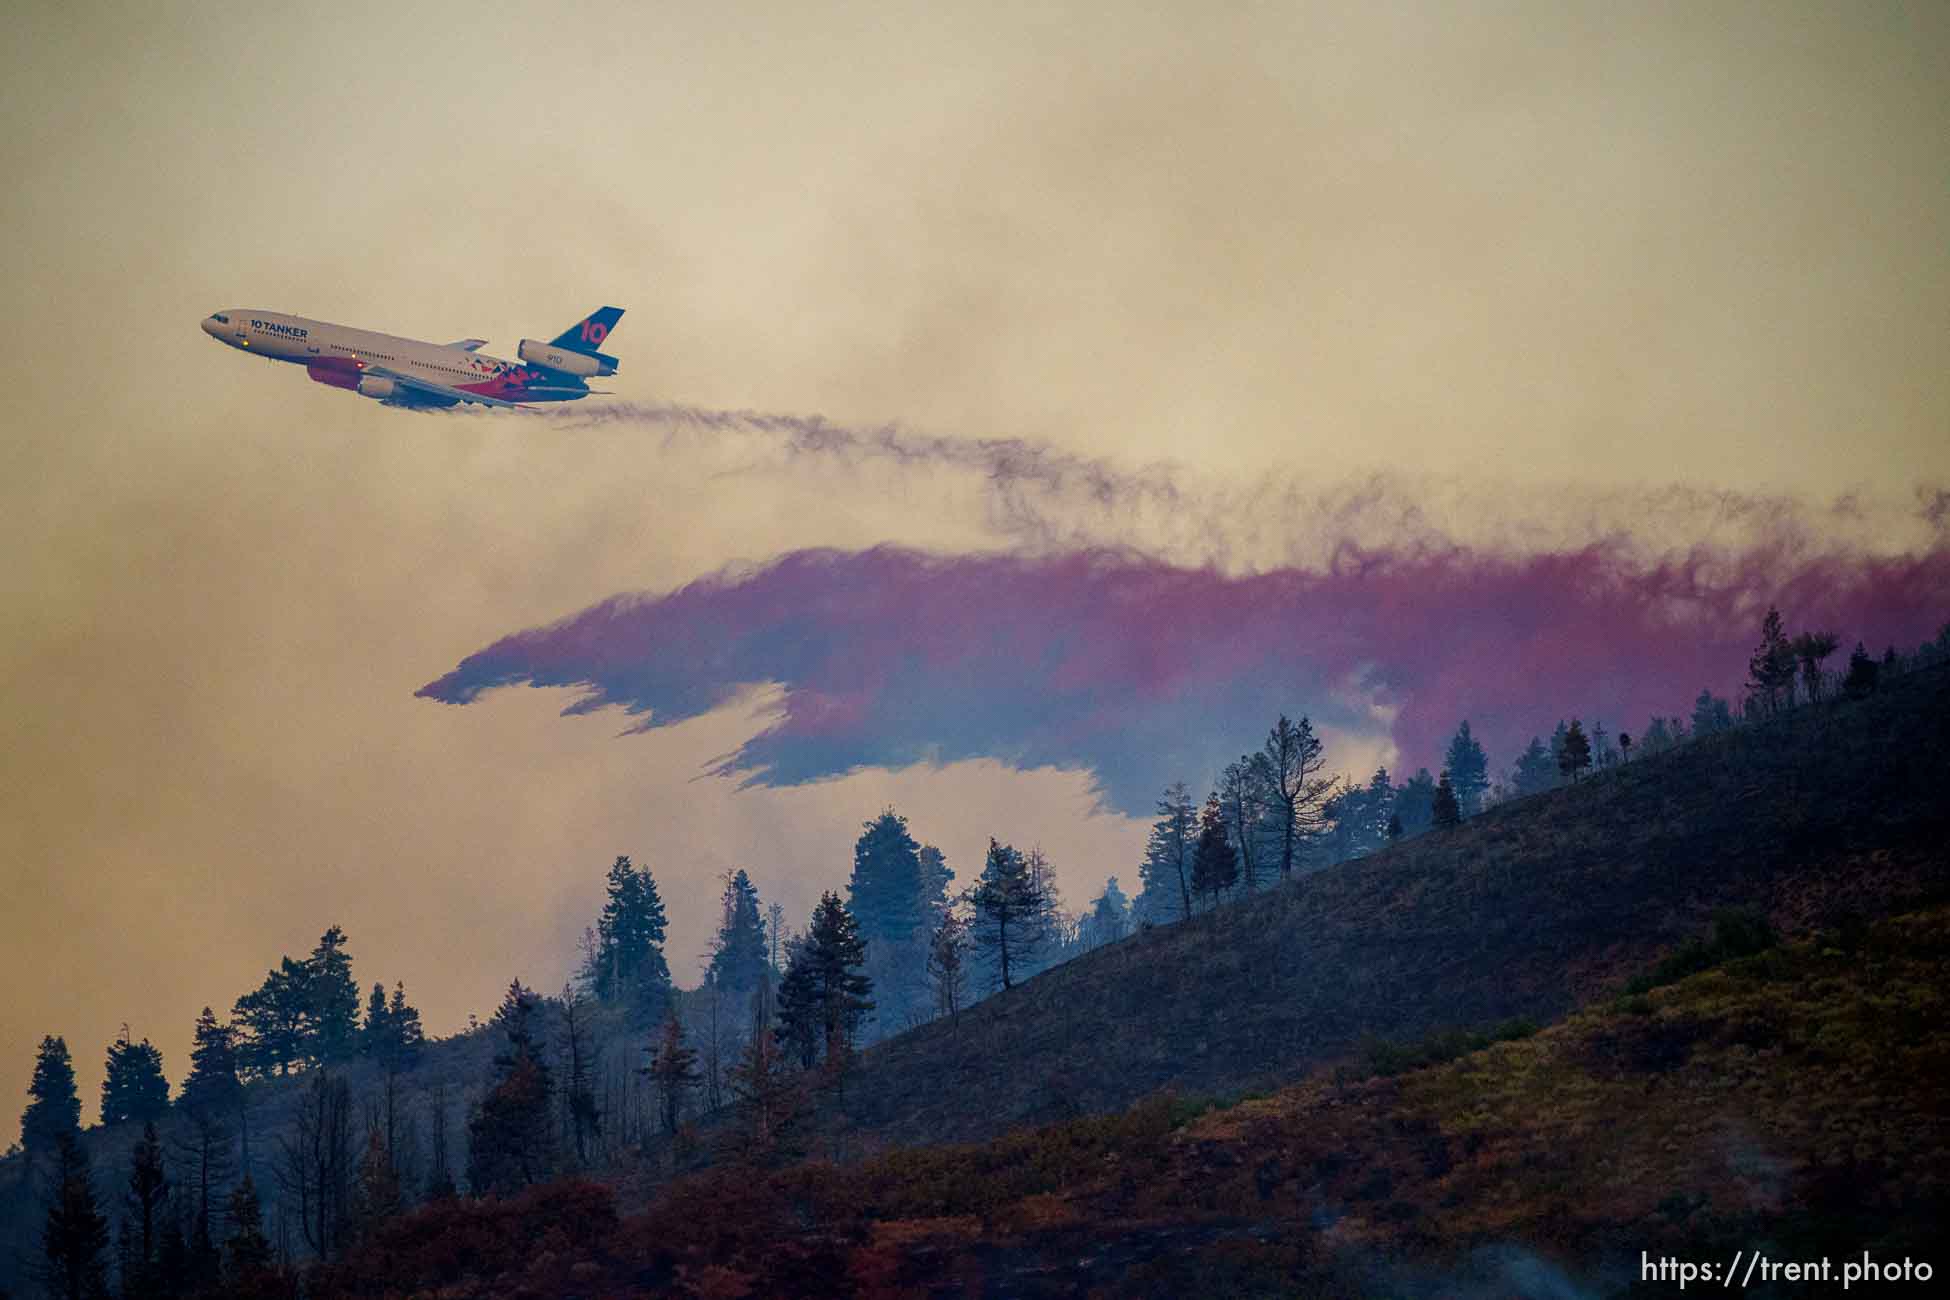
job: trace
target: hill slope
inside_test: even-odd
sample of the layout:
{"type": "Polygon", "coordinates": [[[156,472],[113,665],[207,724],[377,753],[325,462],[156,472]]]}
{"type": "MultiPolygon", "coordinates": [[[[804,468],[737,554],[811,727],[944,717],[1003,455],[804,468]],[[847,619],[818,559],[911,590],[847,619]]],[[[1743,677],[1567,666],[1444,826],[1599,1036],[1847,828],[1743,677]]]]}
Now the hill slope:
{"type": "Polygon", "coordinates": [[[1771,725],[1744,728],[1591,778],[1573,787],[1498,807],[1452,831],[1433,833],[1176,925],[1150,930],[1052,970],[947,1022],[934,1022],[872,1049],[845,1094],[844,1123],[872,1147],[984,1137],[1024,1124],[1116,1109],[1161,1088],[1220,1093],[1295,1075],[1350,1050],[1364,1034],[1407,1039],[1441,1026],[1486,1024],[1517,1015],[1554,1020],[1699,930],[1718,906],[1754,906],[1789,934],[1848,911],[1873,916],[1944,888],[1950,812],[1941,774],[1950,769],[1950,671],[1917,672],[1873,699],[1802,709],[1771,725]]]}
{"type": "MultiPolygon", "coordinates": [[[[1728,963],[1671,987],[1586,1010],[1544,1032],[1398,1077],[1349,1082],[1326,1070],[1274,1095],[1199,1115],[1168,1098],[979,1145],[909,1150],[851,1166],[807,1165],[766,1174],[730,1169],[678,1182],[647,1214],[618,1221],[605,1191],[587,1184],[555,1184],[514,1203],[449,1203],[397,1224],[318,1281],[318,1296],[642,1294],[697,1295],[1596,1296],[1640,1292],[1641,1251],[1725,1267],[1737,1251],[1786,1260],[1851,1260],[1930,1259],[1950,1192],[1950,908],[1939,907],[1728,963]]],[[[1763,1276],[1753,1296],[1833,1293],[1763,1276]]]]}

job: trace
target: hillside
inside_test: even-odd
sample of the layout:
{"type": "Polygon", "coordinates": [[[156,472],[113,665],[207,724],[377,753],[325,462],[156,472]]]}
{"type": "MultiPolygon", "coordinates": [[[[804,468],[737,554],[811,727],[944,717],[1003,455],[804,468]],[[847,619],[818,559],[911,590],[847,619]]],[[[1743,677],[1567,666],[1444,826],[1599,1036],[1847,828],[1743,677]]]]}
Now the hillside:
{"type": "MultiPolygon", "coordinates": [[[[1949,896],[1950,806],[1939,785],[1950,764],[1950,668],[1912,673],[1869,701],[1829,703],[1605,773],[1571,788],[1495,808],[1471,821],[1090,953],[961,1013],[871,1048],[814,1118],[810,1151],[843,1162],[951,1183],[971,1177],[960,1161],[1031,1171],[999,1185],[1021,1205],[977,1212],[983,1240],[1058,1216],[1077,1247],[1104,1221],[1144,1223],[1157,1207],[1076,1199],[1110,1157],[1133,1186],[1179,1182],[1180,1147],[1160,1145],[1188,1113],[1168,1096],[1237,1095],[1306,1081],[1270,1112],[1257,1103],[1228,1111],[1246,1147],[1301,1140],[1264,1127],[1283,1115],[1338,1136],[1341,1157],[1364,1169],[1376,1162],[1421,1084],[1396,1079],[1343,1087],[1332,1081],[1368,1037],[1410,1041],[1442,1028],[1490,1025],[1520,1015],[1545,1024],[1613,996],[1626,979],[1705,928],[1719,906],[1757,907],[1788,936],[1897,914],[1949,896]],[[874,1164],[877,1152],[1002,1138],[980,1155],[906,1151],[874,1164]],[[1381,1115],[1382,1131],[1344,1126],[1381,1115]],[[1067,1207],[1032,1198],[1064,1189],[1067,1207]]],[[[601,1021],[604,1099],[629,1097],[607,1128],[604,1151],[624,1164],[602,1170],[625,1206],[665,1215],[666,1196],[672,1155],[653,1137],[637,1158],[644,1090],[633,1069],[644,1032],[601,1021]]],[[[1381,1203],[1415,1207],[1334,1217],[1335,1233],[1407,1248],[1508,1231],[1530,1241],[1562,1216],[1496,1218],[1505,1193],[1453,1186],[1481,1223],[1464,1222],[1457,1207],[1390,1190],[1381,1203]]],[[[450,1161],[465,1167],[465,1116],[485,1085],[499,1037],[487,1031],[432,1044],[405,1086],[419,1131],[414,1166],[424,1175],[434,1111],[445,1111],[450,1161]]],[[[1198,1198],[1156,1210],[1165,1226],[1131,1228],[1119,1268],[1203,1247],[1246,1250],[1198,1198]]],[[[308,1080],[302,1076],[252,1085],[251,1166],[269,1201],[281,1195],[273,1166],[308,1080]]],[[[36,1249],[41,1194],[18,1158],[0,1162],[0,1278],[36,1249]]],[[[101,1186],[122,1177],[135,1133],[128,1126],[85,1133],[101,1186]]],[[[913,1188],[855,1206],[862,1223],[930,1216],[898,1210],[913,1188]]],[[[486,1241],[510,1237],[511,1227],[482,1227],[520,1207],[473,1206],[441,1213],[475,1215],[486,1241]]],[[[983,1255],[970,1236],[955,1247],[977,1271],[1016,1268],[1012,1253],[983,1255]]],[[[381,1081],[369,1064],[345,1071],[361,1107],[374,1102],[381,1081]]],[[[740,1220],[747,1188],[704,1180],[740,1220]]],[[[1252,1166],[1298,1194],[1323,1179],[1252,1166]]],[[[530,1194],[608,1201],[609,1192],[570,1186],[530,1194]]],[[[1612,1028],[1628,1060],[1644,1024],[1612,1028]]],[[[1455,1123],[1423,1109],[1404,1134],[1455,1123]]],[[[1527,1042],[1491,1052],[1491,1059],[1529,1059],[1527,1042]]],[[[818,1182],[838,1175],[810,1167],[794,1176],[818,1182]]],[[[709,1122],[692,1152],[715,1145],[709,1122]]]]}
{"type": "MultiPolygon", "coordinates": [[[[591,1294],[749,1295],[1588,1296],[1623,1294],[1637,1282],[1641,1251],[1719,1264],[1758,1248],[1776,1260],[1929,1258],[1950,1199],[1950,907],[1939,906],[1726,963],[1672,986],[1594,1006],[1547,1030],[1400,1076],[1351,1079],[1331,1068],[1267,1097],[1212,1107],[1159,1096],[1119,1115],[1077,1120],[976,1145],[908,1150],[852,1166],[806,1165],[765,1175],[725,1170],[681,1181],[645,1215],[618,1220],[608,1193],[592,1184],[555,1184],[508,1203],[454,1203],[398,1224],[321,1281],[319,1295],[364,1296],[428,1289],[450,1297],[591,1294]]],[[[1746,1288],[1754,1296],[1809,1294],[1791,1283],[1746,1288]]]]}
{"type": "Polygon", "coordinates": [[[1801,932],[1849,913],[1874,917],[1945,888],[1950,809],[1942,777],[1950,768],[1950,670],[1918,672],[1871,700],[1830,702],[1606,772],[1571,787],[1494,808],[1456,829],[1426,835],[1176,925],[1152,929],[1058,967],[949,1021],[931,1023],[872,1049],[846,1091],[843,1119],[857,1149],[992,1136],[1017,1125],[1117,1109],[1162,1088],[1222,1093],[1290,1078],[1347,1052],[1365,1035],[1411,1039],[1438,1027],[1485,1025],[1518,1015],[1548,1022],[1599,995],[1700,929],[1719,906],[1758,908],[1784,933],[1801,932]]]}

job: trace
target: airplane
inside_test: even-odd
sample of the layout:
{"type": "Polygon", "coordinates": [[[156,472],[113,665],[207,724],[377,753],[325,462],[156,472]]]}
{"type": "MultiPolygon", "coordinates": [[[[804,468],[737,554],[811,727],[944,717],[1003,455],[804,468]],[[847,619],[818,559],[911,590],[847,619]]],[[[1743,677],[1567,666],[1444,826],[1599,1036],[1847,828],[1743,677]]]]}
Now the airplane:
{"type": "Polygon", "coordinates": [[[222,310],[202,320],[201,329],[223,344],[274,360],[303,365],[312,380],[401,408],[443,408],[465,403],[512,409],[533,402],[577,400],[591,394],[587,379],[616,374],[619,360],[598,350],[615,327],[624,309],[605,305],[546,343],[524,338],[517,347],[518,363],[479,353],[486,340],[469,338],[444,345],[378,333],[281,313],[250,309],[222,310]]]}

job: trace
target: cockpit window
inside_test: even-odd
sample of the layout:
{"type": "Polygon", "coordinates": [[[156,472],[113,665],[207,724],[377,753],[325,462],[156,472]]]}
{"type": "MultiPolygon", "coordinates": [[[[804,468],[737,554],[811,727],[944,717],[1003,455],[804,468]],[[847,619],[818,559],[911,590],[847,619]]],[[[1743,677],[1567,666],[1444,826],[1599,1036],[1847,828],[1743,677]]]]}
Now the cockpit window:
{"type": "Polygon", "coordinates": [[[228,324],[229,320],[228,316],[224,314],[215,314],[213,318],[219,323],[224,324],[228,324]]]}

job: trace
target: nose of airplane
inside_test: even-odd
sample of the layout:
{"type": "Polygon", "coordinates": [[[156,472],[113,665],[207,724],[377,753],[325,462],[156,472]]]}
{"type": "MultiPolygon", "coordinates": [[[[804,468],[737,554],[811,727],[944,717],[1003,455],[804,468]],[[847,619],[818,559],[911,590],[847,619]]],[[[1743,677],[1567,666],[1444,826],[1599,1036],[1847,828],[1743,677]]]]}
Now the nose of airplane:
{"type": "Polygon", "coordinates": [[[201,323],[201,327],[205,333],[213,337],[219,337],[223,326],[218,316],[212,315],[204,319],[201,323]]]}

